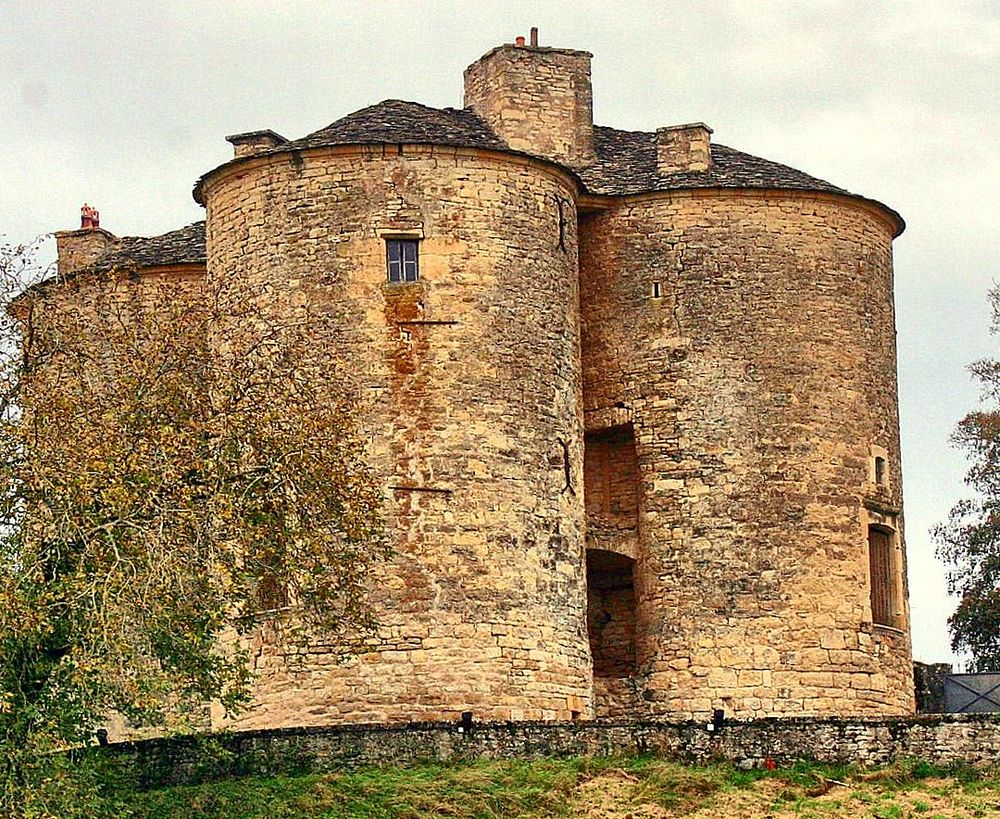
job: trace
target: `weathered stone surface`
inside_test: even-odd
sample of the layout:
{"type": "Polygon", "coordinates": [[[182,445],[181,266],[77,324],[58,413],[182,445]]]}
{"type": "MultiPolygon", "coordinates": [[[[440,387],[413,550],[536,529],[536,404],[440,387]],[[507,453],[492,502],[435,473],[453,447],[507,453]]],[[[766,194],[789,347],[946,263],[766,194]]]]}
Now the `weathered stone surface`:
{"type": "Polygon", "coordinates": [[[465,106],[480,115],[511,148],[551,159],[572,167],[591,164],[595,159],[592,92],[590,78],[590,53],[575,50],[503,45],[492,50],[466,69],[465,76],[465,106]]]}
{"type": "Polygon", "coordinates": [[[332,317],[333,335],[317,340],[317,353],[351,363],[375,469],[386,481],[387,511],[397,555],[371,587],[382,628],[372,651],[341,665],[318,654],[293,670],[279,646],[257,645],[257,702],[240,727],[449,718],[469,709],[492,719],[565,719],[591,716],[591,672],[586,628],[581,393],[574,184],[550,166],[530,161],[508,162],[469,150],[424,146],[394,151],[335,147],[302,155],[298,164],[276,155],[243,172],[212,176],[205,186],[209,280],[219,277],[231,288],[256,300],[262,315],[284,321],[303,300],[332,317]],[[409,231],[420,237],[420,281],[402,285],[386,284],[384,238],[409,231]],[[559,247],[559,200],[564,208],[564,247],[559,247]]]}
{"type": "Polygon", "coordinates": [[[450,761],[576,755],[603,756],[646,754],[687,761],[731,761],[743,767],[763,767],[768,759],[783,765],[803,760],[876,766],[914,757],[937,765],[995,763],[1000,750],[1000,722],[995,715],[941,715],[933,717],[858,720],[791,718],[725,723],[720,731],[707,731],[707,723],[599,721],[566,723],[473,724],[472,732],[461,732],[459,723],[421,723],[388,727],[363,725],[242,732],[206,735],[232,754],[206,752],[200,738],[158,739],[110,746],[100,751],[131,763],[140,787],[199,782],[222,777],[334,771],[369,765],[400,765],[429,760],[450,761]]]}
{"type": "Polygon", "coordinates": [[[105,229],[89,227],[68,231],[59,231],[55,233],[58,254],[57,271],[60,276],[66,276],[89,266],[115,246],[119,239],[105,229]]]}
{"type": "MultiPolygon", "coordinates": [[[[259,144],[199,179],[194,196],[206,206],[205,248],[199,225],[149,240],[126,240],[112,251],[147,273],[185,264],[188,276],[205,260],[207,283],[281,324],[311,309],[327,318],[314,355],[340,361],[358,395],[373,466],[383,480],[395,558],[370,583],[381,630],[365,652],[342,664],[335,645],[297,652],[259,634],[250,646],[258,675],[253,708],[233,724],[239,728],[452,719],[469,710],[479,719],[522,721],[605,717],[706,719],[718,708],[731,717],[904,714],[913,711],[901,498],[890,243],[903,224],[892,210],[793,169],[711,143],[704,124],[639,133],[593,126],[587,52],[501,45],[468,69],[464,112],[392,100],[358,111],[300,140],[259,144]],[[419,281],[402,285],[386,281],[386,238],[419,240],[419,281]],[[869,539],[889,542],[883,597],[890,610],[874,616],[869,539]]],[[[90,264],[105,237],[71,234],[65,265],[90,264]]],[[[218,334],[241,332],[235,319],[218,334]]]]}
{"type": "Polygon", "coordinates": [[[909,713],[913,708],[906,612],[901,610],[897,630],[873,626],[869,601],[867,541],[869,523],[894,531],[898,573],[902,577],[899,465],[890,244],[895,226],[876,210],[816,193],[680,192],[630,199],[580,220],[585,413],[597,420],[622,407],[634,428],[640,502],[635,580],[637,673],[651,693],[645,701],[649,714],[695,716],[720,708],[739,717],[803,713],[834,714],[909,713]],[[875,486],[869,472],[873,445],[888,453],[891,486],[875,486]]]}

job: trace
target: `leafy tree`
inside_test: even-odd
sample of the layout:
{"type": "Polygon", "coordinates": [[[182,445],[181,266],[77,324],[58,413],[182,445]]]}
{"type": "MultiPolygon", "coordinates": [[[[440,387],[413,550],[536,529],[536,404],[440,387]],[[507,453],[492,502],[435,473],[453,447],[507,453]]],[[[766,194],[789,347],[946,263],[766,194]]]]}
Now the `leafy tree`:
{"type": "MultiPolygon", "coordinates": [[[[970,370],[981,385],[984,408],[969,413],[958,425],[952,440],[966,451],[971,462],[965,481],[974,493],[973,497],[962,500],[953,507],[947,521],[934,528],[934,536],[938,543],[938,554],[950,567],[947,577],[950,592],[960,597],[960,603],[949,621],[953,650],[970,655],[970,671],[1000,671],[1000,360],[986,359],[972,364],[970,370]]],[[[995,288],[989,293],[993,310],[992,332],[1000,333],[1000,288],[995,288]]]]}
{"type": "Polygon", "coordinates": [[[231,711],[247,703],[251,669],[243,638],[260,628],[293,646],[317,636],[348,648],[374,626],[365,598],[366,579],[386,550],[380,514],[382,497],[364,461],[352,392],[334,363],[312,355],[324,319],[301,308],[292,323],[269,320],[244,294],[209,291],[201,281],[178,282],[119,270],[22,286],[31,265],[31,248],[0,246],[0,273],[7,288],[21,288],[0,323],[0,690],[0,814],[69,815],[65,804],[54,811],[42,795],[53,776],[51,751],[93,742],[94,731],[114,712],[147,725],[162,725],[170,714],[198,713],[206,700],[219,700],[231,711]]]}

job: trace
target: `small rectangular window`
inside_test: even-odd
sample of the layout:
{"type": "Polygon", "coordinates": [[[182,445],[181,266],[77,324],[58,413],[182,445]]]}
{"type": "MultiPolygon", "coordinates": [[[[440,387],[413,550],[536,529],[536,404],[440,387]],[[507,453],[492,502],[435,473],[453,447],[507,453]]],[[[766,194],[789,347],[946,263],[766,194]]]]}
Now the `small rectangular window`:
{"type": "Polygon", "coordinates": [[[871,445],[870,450],[869,472],[868,481],[876,487],[888,489],[891,483],[890,464],[888,458],[888,452],[883,446],[871,445]]]}
{"type": "Polygon", "coordinates": [[[418,266],[418,241],[414,239],[386,239],[388,282],[395,283],[414,282],[418,280],[419,275],[418,266]]]}

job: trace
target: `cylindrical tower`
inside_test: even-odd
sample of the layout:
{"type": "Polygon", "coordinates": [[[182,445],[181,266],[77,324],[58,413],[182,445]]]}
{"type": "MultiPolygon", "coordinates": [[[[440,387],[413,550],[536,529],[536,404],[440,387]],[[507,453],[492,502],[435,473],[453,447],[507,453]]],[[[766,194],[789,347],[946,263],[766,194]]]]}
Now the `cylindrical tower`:
{"type": "Polygon", "coordinates": [[[330,330],[317,346],[317,354],[338,358],[353,375],[375,470],[385,481],[387,514],[396,555],[371,586],[380,629],[374,650],[342,664],[319,654],[304,672],[291,673],[278,646],[262,647],[254,709],[237,724],[243,727],[455,718],[468,710],[479,720],[566,719],[591,716],[591,671],[585,619],[584,526],[575,183],[570,175],[547,162],[471,148],[397,144],[312,147],[241,158],[209,174],[199,185],[207,211],[208,278],[244,290],[263,315],[281,323],[303,302],[322,313],[330,330]]]}
{"type": "MultiPolygon", "coordinates": [[[[711,189],[667,191],[625,198],[581,221],[582,301],[591,595],[603,579],[632,569],[623,603],[632,605],[628,672],[612,668],[603,680],[595,658],[597,713],[643,712],[674,717],[703,716],[718,708],[737,718],[803,714],[887,714],[912,712],[912,678],[903,558],[891,250],[899,219],[883,207],[859,198],[818,191],[711,189]]],[[[591,615],[592,644],[600,618],[623,620],[604,610],[591,615]]]]}

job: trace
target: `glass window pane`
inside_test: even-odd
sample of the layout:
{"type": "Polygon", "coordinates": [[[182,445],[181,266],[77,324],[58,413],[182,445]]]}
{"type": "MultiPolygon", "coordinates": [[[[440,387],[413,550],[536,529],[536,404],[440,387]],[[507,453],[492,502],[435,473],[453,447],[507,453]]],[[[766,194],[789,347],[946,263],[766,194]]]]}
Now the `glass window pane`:
{"type": "Polygon", "coordinates": [[[389,281],[394,283],[402,281],[402,256],[400,244],[399,240],[387,240],[387,259],[388,275],[389,281]]]}
{"type": "Polygon", "coordinates": [[[414,282],[418,280],[418,243],[414,240],[386,239],[387,255],[387,268],[389,281],[393,283],[406,282],[414,282]]]}

